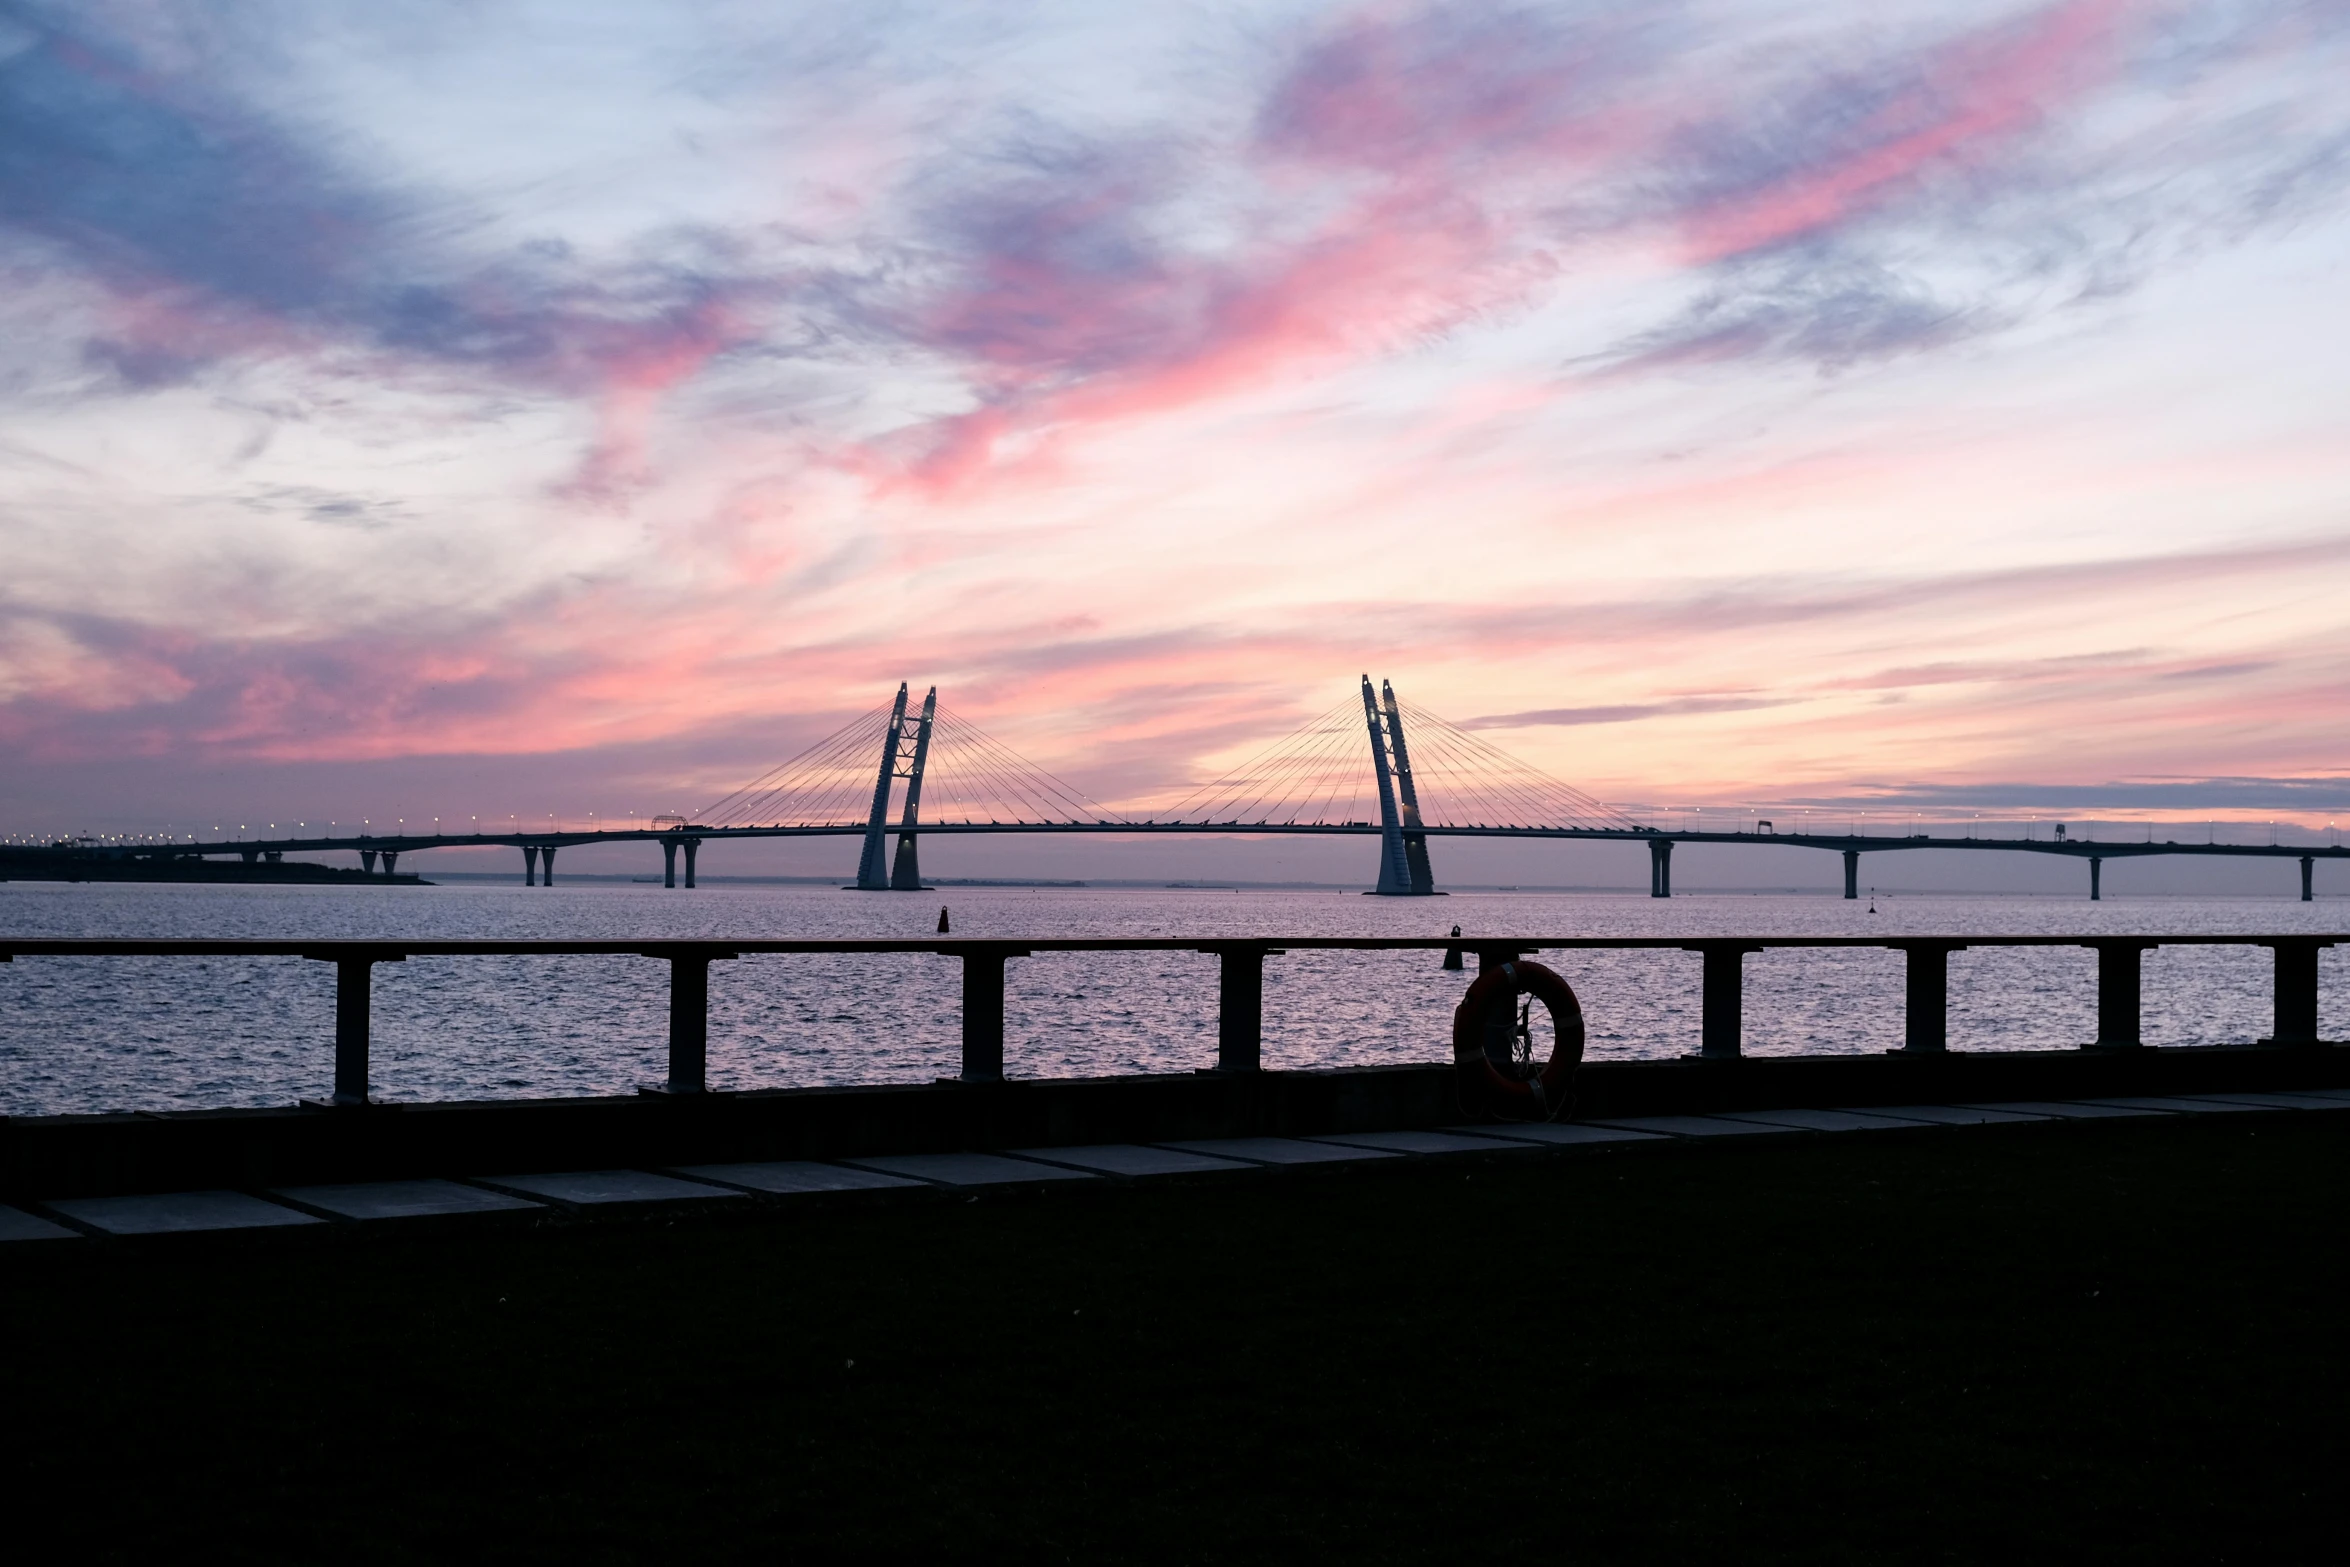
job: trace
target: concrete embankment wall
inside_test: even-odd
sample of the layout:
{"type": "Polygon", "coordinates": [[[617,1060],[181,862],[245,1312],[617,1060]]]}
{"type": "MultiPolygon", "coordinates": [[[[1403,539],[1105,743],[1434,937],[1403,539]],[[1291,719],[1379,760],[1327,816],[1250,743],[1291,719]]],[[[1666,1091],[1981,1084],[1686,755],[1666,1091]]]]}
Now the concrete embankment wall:
{"type": "MultiPolygon", "coordinates": [[[[945,1151],[1256,1135],[1296,1136],[1434,1126],[1470,1120],[1448,1066],[1430,1065],[1228,1075],[1197,1074],[761,1091],[731,1094],[441,1103],[349,1109],[300,1108],[0,1118],[0,1197],[26,1199],[170,1190],[945,1151]]],[[[1946,1103],[2350,1086],[2350,1047],[2321,1046],[1652,1061],[1590,1064],[1579,1071],[1572,1118],[1753,1109],[1946,1103]]]]}

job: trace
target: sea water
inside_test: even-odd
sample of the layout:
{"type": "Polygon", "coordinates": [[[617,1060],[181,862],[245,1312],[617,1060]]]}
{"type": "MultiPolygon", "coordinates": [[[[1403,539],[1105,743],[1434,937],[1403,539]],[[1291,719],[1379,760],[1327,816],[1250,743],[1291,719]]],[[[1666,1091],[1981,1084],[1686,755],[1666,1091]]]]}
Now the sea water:
{"type": "MultiPolygon", "coordinates": [[[[2331,933],[2350,924],[2339,900],[1928,897],[1849,901],[1831,896],[1459,893],[1443,899],[1376,899],[1352,891],[955,887],[927,893],[862,893],[801,885],[713,884],[690,890],[631,884],[308,887],[0,883],[0,934],[31,937],[390,939],[928,938],[945,904],[957,938],[1441,936],[1457,923],[1470,938],[2331,933]]],[[[325,1093],[331,1080],[334,970],[299,958],[221,958],[24,958],[0,967],[0,1113],[23,1114],[284,1104],[325,1093]]],[[[666,1075],[667,964],[627,957],[417,957],[375,970],[373,1080],[378,1097],[398,1101],[624,1093],[666,1075]]],[[[760,955],[711,966],[709,1080],[717,1089],[927,1081],[959,1070],[959,964],[928,954],[760,955]]],[[[1007,966],[1005,1069],[1016,1077],[1186,1071],[1215,1061],[1217,959],[1183,952],[1035,954],[1007,966]]],[[[1437,952],[1293,952],[1266,960],[1264,1064],[1287,1068],[1438,1061],[1449,1057],[1449,1018],[1470,975],[1442,971],[1437,952]]],[[[1902,1042],[1903,956],[1892,950],[1769,950],[1745,959],[1744,1049],[1755,1055],[1876,1053],[1902,1042]]],[[[1965,950],[1950,956],[1950,1044],[1960,1050],[2074,1047],[2095,1037],[2096,954],[2083,948],[1965,950]]],[[[1545,954],[1579,992],[1590,1023],[1589,1060],[1677,1057],[1699,1046],[1699,956],[1668,950],[1545,954]]],[[[2270,1031],[2273,957],[2259,947],[2174,947],[2145,954],[2144,1037],[2152,1045],[2246,1042],[2270,1031]]],[[[2350,1037],[2350,948],[2322,954],[2320,1033],[2350,1037]]]]}

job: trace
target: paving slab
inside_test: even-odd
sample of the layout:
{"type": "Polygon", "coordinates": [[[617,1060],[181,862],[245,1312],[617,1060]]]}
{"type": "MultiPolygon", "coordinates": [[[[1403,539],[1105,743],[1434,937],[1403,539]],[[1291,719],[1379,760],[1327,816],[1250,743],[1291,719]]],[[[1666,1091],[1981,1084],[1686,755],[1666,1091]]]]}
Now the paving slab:
{"type": "Polygon", "coordinates": [[[437,1178],[373,1183],[312,1186],[274,1189],[274,1195],[354,1221],[377,1221],[493,1212],[539,1210],[543,1204],[507,1194],[437,1178]]]}
{"type": "Polygon", "coordinates": [[[2203,1100],[2291,1109],[2337,1110],[2350,1108],[2350,1100],[2335,1098],[2316,1093],[2294,1092],[2217,1093],[2199,1096],[2203,1100]]]}
{"type": "Polygon", "coordinates": [[[923,1182],[901,1176],[814,1161],[722,1164],[682,1167],[675,1173],[692,1179],[743,1188],[762,1194],[784,1195],[920,1187],[923,1182]]]}
{"type": "Polygon", "coordinates": [[[1464,1154],[1490,1154],[1509,1150],[1512,1145],[1490,1139],[1429,1130],[1400,1130],[1396,1131],[1338,1134],[1317,1137],[1307,1140],[1338,1145],[1375,1149],[1417,1156],[1438,1156],[1464,1154]]]}
{"type": "Polygon", "coordinates": [[[2106,1097],[2083,1103],[2117,1106],[2129,1109],[2184,1113],[2274,1113],[2276,1106],[2235,1103],[2181,1096],[2106,1097]]]}
{"type": "Polygon", "coordinates": [[[644,1171],[623,1169],[478,1177],[484,1185],[571,1206],[588,1207],[712,1200],[742,1200],[742,1193],[702,1183],[644,1171]]]}
{"type": "Polygon", "coordinates": [[[1067,1165],[1104,1174],[1137,1178],[1154,1176],[1246,1171],[1254,1167],[1247,1163],[1190,1152],[1141,1145],[1121,1144],[1012,1150],[1015,1156],[1067,1165]]]}
{"type": "Polygon", "coordinates": [[[957,1187],[1032,1183],[1042,1181],[1094,1179],[1090,1172],[991,1153],[944,1153],[876,1157],[848,1161],[861,1167],[932,1183],[957,1187]]]}
{"type": "Polygon", "coordinates": [[[11,1207],[0,1207],[0,1245],[12,1242],[81,1238],[79,1232],[11,1207]]]}
{"type": "Polygon", "coordinates": [[[120,1236],[186,1233],[323,1224],[320,1218],[244,1193],[224,1189],[119,1197],[64,1199],[48,1202],[49,1208],[107,1234],[120,1236]]]}
{"type": "Polygon", "coordinates": [[[1299,1139],[1272,1137],[1244,1137],[1170,1142],[1162,1146],[1184,1151],[1260,1164],[1282,1166],[1365,1161],[1402,1156],[1385,1150],[1342,1146],[1299,1139]]]}
{"type": "Polygon", "coordinates": [[[1583,1123],[1499,1123],[1451,1127],[1445,1131],[1469,1136],[1551,1146],[1569,1146],[1661,1140],[1660,1134],[1627,1130],[1621,1128],[1583,1123]]]}
{"type": "Polygon", "coordinates": [[[1664,1115],[1641,1117],[1613,1118],[1596,1124],[1681,1137],[1701,1137],[1739,1135],[1792,1135],[1796,1128],[1723,1118],[1688,1115],[1664,1115]]]}
{"type": "Polygon", "coordinates": [[[1799,1129],[1828,1132],[1913,1129],[1930,1123],[1894,1116],[1888,1113],[1832,1109],[1798,1109],[1722,1112],[1720,1118],[1747,1121],[1799,1129]]]}
{"type": "Polygon", "coordinates": [[[1947,1125],[1975,1125],[2021,1123],[2050,1118],[2043,1114],[2028,1112],[2008,1106],[1989,1108],[1980,1106],[1930,1105],[1871,1107],[1871,1112],[1912,1120],[1947,1125]]]}
{"type": "Polygon", "coordinates": [[[2109,1102],[2069,1101],[2019,1101],[1967,1107],[2053,1119],[2152,1118],[2172,1113],[2169,1109],[2142,1107],[2109,1102]]]}

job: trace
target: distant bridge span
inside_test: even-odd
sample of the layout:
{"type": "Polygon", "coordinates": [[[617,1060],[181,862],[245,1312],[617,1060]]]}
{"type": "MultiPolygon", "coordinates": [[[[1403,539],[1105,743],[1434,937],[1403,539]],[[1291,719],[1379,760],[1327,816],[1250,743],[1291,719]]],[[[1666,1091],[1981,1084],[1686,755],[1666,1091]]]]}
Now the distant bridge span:
{"type": "Polygon", "coordinates": [[[596,843],[656,842],[664,849],[665,885],[694,887],[699,852],[708,843],[741,839],[857,836],[864,841],[854,885],[863,890],[920,890],[917,841],[927,835],[1082,834],[1123,836],[1361,836],[1381,840],[1376,893],[1394,895],[1436,894],[1427,840],[1441,838],[1644,842],[1651,857],[1651,896],[1670,897],[1672,848],[1678,843],[1767,844],[1841,853],[1845,898],[1857,898],[1862,853],[1928,849],[2038,853],[2088,861],[2091,899],[2100,898],[2103,861],[2163,854],[2299,860],[2302,900],[2311,900],[2314,861],[2350,858],[2350,846],[2205,843],[1807,832],[1670,830],[1641,824],[1434,715],[1401,704],[1384,681],[1376,695],[1366,675],[1359,698],[1322,715],[1154,818],[1137,819],[1106,809],[940,707],[935,687],[914,714],[904,685],[889,708],[865,715],[694,817],[661,817],[645,828],[288,836],[269,839],[123,845],[106,853],[157,858],[239,855],[249,862],[295,853],[356,852],[367,870],[392,874],[399,855],[434,848],[504,845],[522,849],[526,883],[551,885],[556,850],[596,843]],[[922,814],[926,784],[934,814],[922,814]]]}

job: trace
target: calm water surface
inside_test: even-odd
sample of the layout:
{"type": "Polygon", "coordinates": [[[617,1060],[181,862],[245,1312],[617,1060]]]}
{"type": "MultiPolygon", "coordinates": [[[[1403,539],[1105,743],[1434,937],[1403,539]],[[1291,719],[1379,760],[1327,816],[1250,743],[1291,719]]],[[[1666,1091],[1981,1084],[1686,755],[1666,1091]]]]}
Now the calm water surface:
{"type": "MultiPolygon", "coordinates": [[[[21,936],[300,938],[915,938],[931,935],[943,901],[960,937],[1439,935],[1457,921],[1470,936],[2326,933],[2350,926],[2341,901],[1917,897],[1854,903],[1831,897],[1460,894],[1441,900],[1370,899],[1353,892],[955,888],[921,896],[793,886],[711,886],[689,891],[637,885],[308,888],[0,883],[0,931],[21,936]]],[[[0,967],[0,1112],[17,1114],[282,1104],[326,1091],[331,1075],[333,971],[300,959],[25,959],[0,967]]],[[[641,958],[417,958],[376,970],[374,1080],[380,1098],[410,1100],[625,1092],[665,1074],[666,963],[641,958]]],[[[717,1088],[923,1081],[958,1069],[960,975],[952,958],[760,956],[712,966],[710,1079],[717,1088]]],[[[1010,963],[1007,988],[1007,1071],[1029,1077],[1182,1070],[1214,1062],[1216,959],[1187,953],[1041,955],[1010,963]]],[[[1431,954],[1296,953],[1267,961],[1264,1058],[1279,1068],[1447,1059],[1450,1015],[1464,984],[1431,954]]],[[[1890,951],[1765,952],[1746,960],[1746,1048],[1751,1054],[1872,1053],[1900,1043],[1902,956],[1890,951]]],[[[2094,1036],[2095,954],[2083,949],[1956,952],[1950,962],[1952,1046],[1984,1050],[2074,1046],[2094,1036]]],[[[1669,952],[1551,954],[1583,999],[1592,1025],[1588,1059],[1675,1057],[1698,1046],[1698,957],[1669,952]]],[[[2158,949],[2145,957],[2145,1036],[2152,1045],[2246,1041],[2269,1031],[2272,959],[2265,949],[2158,949]]],[[[2350,1037],[2350,949],[2321,957],[2321,1032],[2350,1037]]]]}

